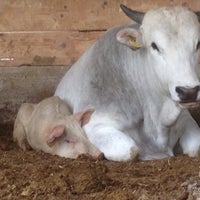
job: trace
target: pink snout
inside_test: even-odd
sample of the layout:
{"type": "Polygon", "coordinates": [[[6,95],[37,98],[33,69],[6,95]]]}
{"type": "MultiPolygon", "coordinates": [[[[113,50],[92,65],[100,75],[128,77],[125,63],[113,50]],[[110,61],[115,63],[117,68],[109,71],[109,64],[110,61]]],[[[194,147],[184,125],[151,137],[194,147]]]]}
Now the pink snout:
{"type": "Polygon", "coordinates": [[[88,154],[94,158],[95,159],[103,159],[104,157],[104,156],[103,152],[102,152],[92,144],[86,145],[82,144],[78,147],[77,151],[78,149],[78,153],[79,155],[84,154],[88,154]]]}
{"type": "Polygon", "coordinates": [[[104,153],[98,150],[92,154],[90,154],[93,158],[101,160],[102,159],[104,159],[104,153]]]}

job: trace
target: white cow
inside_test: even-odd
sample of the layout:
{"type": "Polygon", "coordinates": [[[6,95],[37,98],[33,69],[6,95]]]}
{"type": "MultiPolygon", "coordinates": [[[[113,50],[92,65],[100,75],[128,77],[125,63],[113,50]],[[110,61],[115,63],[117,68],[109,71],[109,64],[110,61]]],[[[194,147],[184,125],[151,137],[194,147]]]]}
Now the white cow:
{"type": "Polygon", "coordinates": [[[130,9],[121,5],[122,10],[132,19],[138,23],[136,24],[115,27],[109,30],[90,48],[81,57],[64,76],[57,88],[55,95],[60,97],[66,101],[71,107],[74,112],[78,112],[92,106],[96,110],[89,122],[84,128],[90,141],[102,151],[107,159],[118,161],[124,161],[139,157],[141,159],[159,159],[168,156],[173,156],[174,152],[175,146],[179,146],[183,153],[192,156],[198,156],[200,148],[200,129],[186,108],[197,105],[200,100],[200,84],[197,74],[197,65],[199,56],[200,38],[200,26],[198,20],[197,14],[182,6],[153,9],[144,14],[130,9]]]}

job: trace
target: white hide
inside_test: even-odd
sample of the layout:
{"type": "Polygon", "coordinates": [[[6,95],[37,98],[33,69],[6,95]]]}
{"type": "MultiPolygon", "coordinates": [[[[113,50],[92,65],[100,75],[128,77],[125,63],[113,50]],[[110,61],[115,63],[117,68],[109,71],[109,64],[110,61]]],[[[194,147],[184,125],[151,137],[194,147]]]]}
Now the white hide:
{"type": "Polygon", "coordinates": [[[89,110],[71,115],[67,104],[58,97],[51,97],[42,101],[38,104],[30,104],[26,103],[22,104],[17,115],[14,126],[13,137],[20,147],[25,150],[31,147],[32,149],[39,150],[55,155],[57,155],[68,158],[75,158],[82,154],[89,154],[96,158],[103,155],[93,144],[91,144],[88,140],[81,126],[87,123],[90,117],[94,110],[89,110]]]}
{"type": "Polygon", "coordinates": [[[156,44],[159,49],[159,51],[149,48],[148,51],[149,60],[152,64],[158,77],[163,84],[168,85],[168,89],[170,92],[172,99],[176,101],[180,101],[175,91],[175,87],[180,86],[192,88],[199,85],[199,80],[196,73],[197,69],[197,63],[199,56],[199,49],[197,49],[197,45],[200,39],[200,27],[196,15],[186,8],[182,7],[174,7],[172,8],[163,8],[152,10],[146,13],[142,24],[140,29],[142,33],[143,38],[144,46],[151,47],[152,42],[156,43],[156,44]]]}
{"type": "Polygon", "coordinates": [[[92,116],[90,121],[84,128],[90,141],[102,151],[107,159],[118,161],[123,161],[137,158],[144,159],[159,159],[168,156],[173,156],[175,147],[179,145],[183,153],[191,156],[195,156],[199,155],[200,140],[200,130],[196,123],[192,118],[186,107],[196,106],[200,97],[199,92],[185,103],[181,102],[180,95],[177,91],[177,87],[190,88],[199,87],[200,84],[197,75],[197,66],[199,55],[200,26],[196,14],[184,7],[179,6],[154,9],[147,12],[144,16],[142,24],[134,24],[114,27],[106,32],[92,47],[88,49],[74,65],[70,69],[63,78],[57,88],[55,94],[67,102],[70,106],[74,113],[85,109],[92,106],[96,111],[92,116]]]}

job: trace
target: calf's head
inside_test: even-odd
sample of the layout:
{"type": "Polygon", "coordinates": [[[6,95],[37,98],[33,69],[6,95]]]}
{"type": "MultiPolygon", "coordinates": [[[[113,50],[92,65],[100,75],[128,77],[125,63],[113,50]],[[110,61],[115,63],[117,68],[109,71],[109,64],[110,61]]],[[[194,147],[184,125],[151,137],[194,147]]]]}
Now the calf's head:
{"type": "Polygon", "coordinates": [[[146,53],[146,58],[141,59],[147,59],[148,66],[157,77],[161,86],[170,96],[173,100],[185,106],[193,105],[200,100],[200,83],[197,74],[200,43],[200,27],[198,19],[198,13],[191,12],[188,8],[180,6],[174,7],[166,7],[149,10],[146,14],[132,10],[122,5],[121,6],[122,10],[132,19],[138,23],[141,24],[139,29],[130,28],[126,28],[118,32],[117,37],[118,40],[136,50],[142,48],[146,53]]]}
{"type": "Polygon", "coordinates": [[[47,143],[49,147],[53,147],[57,142],[58,151],[59,155],[64,157],[71,158],[77,158],[79,155],[84,154],[90,154],[92,157],[97,158],[103,158],[103,153],[92,144],[88,139],[82,127],[86,124],[87,124],[90,119],[91,116],[94,111],[93,109],[87,109],[87,110],[80,112],[74,114],[70,116],[66,116],[64,120],[62,119],[54,122],[51,127],[47,127],[46,136],[46,143],[47,143]]]}

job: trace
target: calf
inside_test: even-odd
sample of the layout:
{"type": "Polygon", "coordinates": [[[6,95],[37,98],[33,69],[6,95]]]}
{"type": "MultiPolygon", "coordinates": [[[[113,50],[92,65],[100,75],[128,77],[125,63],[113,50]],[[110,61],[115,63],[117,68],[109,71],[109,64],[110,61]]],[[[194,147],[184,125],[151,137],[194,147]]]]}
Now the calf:
{"type": "Polygon", "coordinates": [[[103,155],[94,145],[90,143],[85,134],[81,126],[85,125],[89,120],[94,110],[90,109],[71,115],[67,104],[58,97],[51,97],[42,101],[38,104],[32,104],[26,103],[22,104],[17,115],[14,126],[13,138],[18,144],[21,148],[25,150],[31,147],[32,149],[39,150],[55,155],[57,155],[68,158],[77,158],[81,154],[89,154],[96,158],[103,155]]]}

